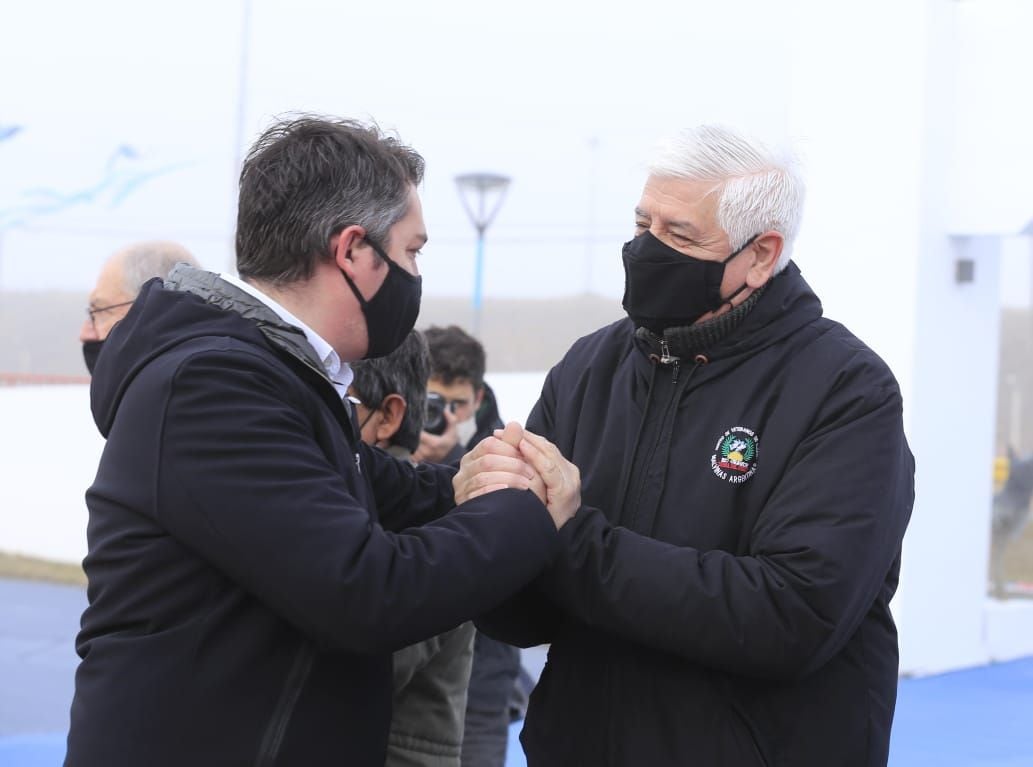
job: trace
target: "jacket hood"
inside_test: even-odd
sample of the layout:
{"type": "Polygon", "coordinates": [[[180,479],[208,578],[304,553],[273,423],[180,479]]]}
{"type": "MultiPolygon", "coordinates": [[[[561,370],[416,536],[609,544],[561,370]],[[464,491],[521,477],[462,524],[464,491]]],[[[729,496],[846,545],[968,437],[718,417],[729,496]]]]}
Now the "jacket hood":
{"type": "Polygon", "coordinates": [[[145,284],[126,317],[113,328],[97,361],[90,386],[91,408],[95,423],[103,436],[107,437],[125,391],[142,369],[152,361],[175,347],[200,337],[220,337],[233,338],[288,353],[325,378],[326,374],[315,352],[309,344],[302,330],[285,323],[270,309],[252,296],[223,280],[216,274],[180,264],[170,274],[168,280],[154,279],[145,284]]]}

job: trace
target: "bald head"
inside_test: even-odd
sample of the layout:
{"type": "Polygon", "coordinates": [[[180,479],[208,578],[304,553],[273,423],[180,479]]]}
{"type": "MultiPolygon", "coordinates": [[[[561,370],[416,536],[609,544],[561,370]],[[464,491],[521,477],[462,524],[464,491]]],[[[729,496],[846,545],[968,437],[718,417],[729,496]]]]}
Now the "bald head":
{"type": "Polygon", "coordinates": [[[198,263],[191,253],[180,244],[168,241],[149,241],[133,244],[115,253],[111,259],[117,263],[121,273],[123,291],[132,298],[136,297],[144,283],[155,277],[165,278],[176,264],[184,262],[196,267],[198,263]]]}
{"type": "Polygon", "coordinates": [[[100,341],[105,339],[112,326],[128,312],[129,306],[136,297],[144,283],[155,277],[165,278],[177,263],[184,262],[197,267],[197,261],[187,249],[177,243],[166,241],[146,241],[130,245],[114,253],[103,266],[89,300],[89,308],[94,312],[83,324],[80,335],[80,341],[100,341]]]}

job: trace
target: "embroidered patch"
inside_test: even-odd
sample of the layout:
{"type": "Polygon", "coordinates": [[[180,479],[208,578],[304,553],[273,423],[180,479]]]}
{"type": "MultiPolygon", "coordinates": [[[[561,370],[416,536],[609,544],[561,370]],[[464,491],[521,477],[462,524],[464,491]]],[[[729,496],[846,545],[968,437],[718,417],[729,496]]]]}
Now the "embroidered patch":
{"type": "Polygon", "coordinates": [[[735,425],[723,433],[718,439],[711,460],[711,467],[714,474],[719,478],[733,484],[740,484],[746,481],[756,473],[759,437],[750,428],[735,425]]]}

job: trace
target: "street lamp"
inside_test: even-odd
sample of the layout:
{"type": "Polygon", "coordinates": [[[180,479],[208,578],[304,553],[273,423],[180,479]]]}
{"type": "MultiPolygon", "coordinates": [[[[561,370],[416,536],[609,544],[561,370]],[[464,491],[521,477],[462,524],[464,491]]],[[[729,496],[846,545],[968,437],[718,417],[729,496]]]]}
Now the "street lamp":
{"type": "Polygon", "coordinates": [[[455,180],[461,201],[477,232],[477,243],[475,267],[475,280],[473,298],[473,336],[478,337],[480,333],[480,326],[482,299],[483,258],[485,232],[500,208],[511,179],[504,175],[489,173],[468,173],[456,176],[455,180]]]}

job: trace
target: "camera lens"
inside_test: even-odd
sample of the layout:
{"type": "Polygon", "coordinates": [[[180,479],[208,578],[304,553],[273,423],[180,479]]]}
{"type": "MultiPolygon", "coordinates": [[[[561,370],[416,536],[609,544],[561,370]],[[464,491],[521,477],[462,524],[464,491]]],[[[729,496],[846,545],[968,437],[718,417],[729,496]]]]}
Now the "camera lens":
{"type": "Polygon", "coordinates": [[[426,416],[425,414],[424,430],[431,434],[440,435],[444,432],[446,425],[446,421],[444,413],[446,405],[446,400],[439,394],[432,392],[428,392],[427,397],[426,416]]]}

